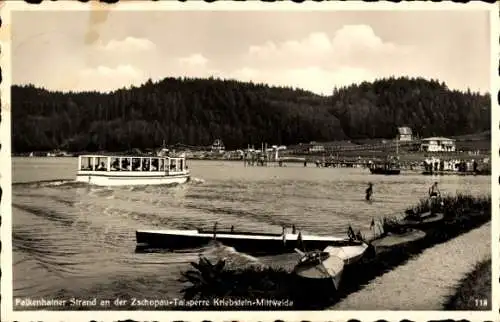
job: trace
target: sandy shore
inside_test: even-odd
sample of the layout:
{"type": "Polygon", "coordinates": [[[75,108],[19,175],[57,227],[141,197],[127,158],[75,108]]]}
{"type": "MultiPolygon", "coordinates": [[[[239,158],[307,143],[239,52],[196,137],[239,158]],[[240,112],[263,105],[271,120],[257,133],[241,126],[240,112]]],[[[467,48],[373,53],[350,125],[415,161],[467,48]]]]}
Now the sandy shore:
{"type": "Polygon", "coordinates": [[[405,264],[377,278],[361,290],[350,295],[335,305],[330,309],[339,310],[442,310],[445,304],[451,296],[455,294],[456,289],[467,274],[474,270],[476,264],[491,257],[491,222],[484,225],[447,242],[428,249],[418,256],[410,260],[405,264]]]}

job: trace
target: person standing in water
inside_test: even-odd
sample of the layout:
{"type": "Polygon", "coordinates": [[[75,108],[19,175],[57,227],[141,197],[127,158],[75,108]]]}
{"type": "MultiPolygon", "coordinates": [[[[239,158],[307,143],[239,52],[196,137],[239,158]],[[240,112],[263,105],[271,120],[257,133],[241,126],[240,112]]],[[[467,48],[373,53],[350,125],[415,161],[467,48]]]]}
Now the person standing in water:
{"type": "Polygon", "coordinates": [[[438,199],[440,196],[441,195],[439,190],[438,187],[438,182],[434,182],[434,183],[429,189],[429,206],[431,214],[434,214],[436,209],[435,209],[438,203],[438,199]]]}
{"type": "Polygon", "coordinates": [[[371,197],[373,193],[373,184],[370,182],[368,185],[368,187],[365,192],[366,196],[365,194],[365,199],[368,201],[372,200],[371,199],[371,197]]]}
{"type": "Polygon", "coordinates": [[[440,196],[440,192],[438,188],[438,182],[434,182],[434,183],[429,189],[429,198],[436,197],[440,196]]]}

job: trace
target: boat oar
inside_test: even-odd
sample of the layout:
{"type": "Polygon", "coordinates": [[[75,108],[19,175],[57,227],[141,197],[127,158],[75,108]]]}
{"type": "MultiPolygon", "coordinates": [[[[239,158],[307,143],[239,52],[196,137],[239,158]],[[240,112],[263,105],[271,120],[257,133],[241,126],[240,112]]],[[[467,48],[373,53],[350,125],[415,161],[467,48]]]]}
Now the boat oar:
{"type": "Polygon", "coordinates": [[[215,222],[213,230],[213,239],[215,242],[216,238],[217,223],[218,222],[215,222]]]}
{"type": "Polygon", "coordinates": [[[295,248],[294,251],[298,254],[302,256],[303,256],[307,253],[305,253],[297,248],[295,248]]]}

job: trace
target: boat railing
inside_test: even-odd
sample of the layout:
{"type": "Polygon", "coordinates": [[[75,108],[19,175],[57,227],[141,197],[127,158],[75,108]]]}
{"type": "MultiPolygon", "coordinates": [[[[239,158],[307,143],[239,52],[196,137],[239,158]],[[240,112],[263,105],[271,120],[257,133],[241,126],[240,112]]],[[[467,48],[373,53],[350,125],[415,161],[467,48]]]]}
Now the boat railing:
{"type": "Polygon", "coordinates": [[[133,156],[129,157],[125,156],[112,156],[90,155],[84,155],[78,157],[78,171],[89,172],[160,172],[174,175],[179,174],[189,173],[186,163],[185,158],[181,157],[149,157],[133,156]]]}

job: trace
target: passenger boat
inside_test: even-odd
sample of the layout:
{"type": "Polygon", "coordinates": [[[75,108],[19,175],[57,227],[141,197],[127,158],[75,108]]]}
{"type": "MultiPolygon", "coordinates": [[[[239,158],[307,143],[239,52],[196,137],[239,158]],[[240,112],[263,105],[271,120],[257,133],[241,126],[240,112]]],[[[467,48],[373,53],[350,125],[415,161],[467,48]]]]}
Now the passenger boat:
{"type": "Polygon", "coordinates": [[[117,186],[140,185],[160,185],[178,183],[184,183],[188,181],[190,177],[190,173],[186,164],[185,157],[151,156],[115,156],[93,155],[82,155],[78,157],[78,168],[76,181],[101,186],[117,186]]]}
{"type": "Polygon", "coordinates": [[[226,246],[233,247],[237,251],[251,255],[271,255],[289,253],[293,253],[296,248],[302,248],[305,244],[309,250],[322,250],[329,246],[361,246],[364,242],[344,238],[328,236],[303,235],[300,233],[261,233],[229,231],[203,230],[137,230],[136,234],[137,250],[153,249],[157,248],[169,250],[174,250],[191,249],[201,247],[213,241],[217,241],[226,246]]]}

